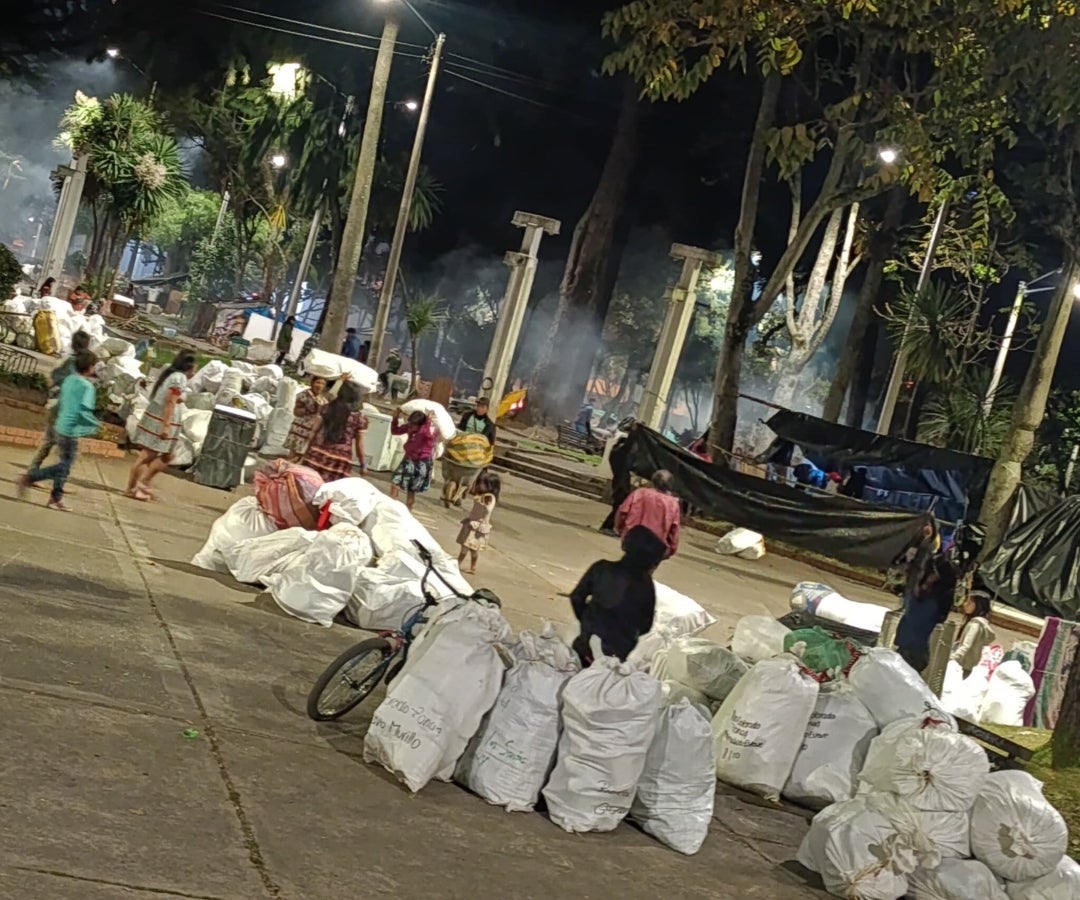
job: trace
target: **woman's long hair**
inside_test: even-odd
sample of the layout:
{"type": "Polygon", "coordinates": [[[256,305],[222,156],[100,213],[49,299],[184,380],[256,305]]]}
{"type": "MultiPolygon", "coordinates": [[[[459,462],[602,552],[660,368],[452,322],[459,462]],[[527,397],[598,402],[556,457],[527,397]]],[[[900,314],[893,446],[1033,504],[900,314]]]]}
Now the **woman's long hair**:
{"type": "Polygon", "coordinates": [[[161,372],[154,386],[151,396],[156,397],[158,391],[167,378],[176,372],[180,372],[186,375],[190,375],[194,370],[196,366],[196,358],[194,353],[190,351],[182,351],[176,356],[171,364],[161,372]]]}
{"type": "Polygon", "coordinates": [[[337,444],[342,442],[345,437],[347,424],[350,416],[358,406],[361,396],[358,387],[346,381],[340,388],[337,396],[327,407],[323,415],[323,436],[325,444],[337,444]]]}

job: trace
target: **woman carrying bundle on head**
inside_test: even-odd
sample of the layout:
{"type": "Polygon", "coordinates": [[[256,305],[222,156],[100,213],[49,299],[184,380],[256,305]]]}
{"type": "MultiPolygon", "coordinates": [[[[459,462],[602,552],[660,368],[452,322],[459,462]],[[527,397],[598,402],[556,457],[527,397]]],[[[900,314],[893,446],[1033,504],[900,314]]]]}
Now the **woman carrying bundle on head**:
{"type": "Polygon", "coordinates": [[[361,476],[367,472],[364,458],[363,433],[367,428],[369,423],[361,410],[361,392],[357,386],[346,381],[341,386],[336,397],[326,406],[315,426],[310,446],[304,456],[302,464],[314,470],[327,482],[353,476],[354,456],[358,460],[361,476]]]}

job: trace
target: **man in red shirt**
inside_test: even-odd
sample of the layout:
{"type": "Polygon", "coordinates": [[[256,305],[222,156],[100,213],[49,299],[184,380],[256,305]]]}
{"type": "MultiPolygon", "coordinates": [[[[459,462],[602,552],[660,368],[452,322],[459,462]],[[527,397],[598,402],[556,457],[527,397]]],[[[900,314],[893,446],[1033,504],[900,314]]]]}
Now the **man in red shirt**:
{"type": "Polygon", "coordinates": [[[673,556],[678,548],[681,517],[680,500],[672,493],[673,479],[671,473],[665,470],[657,470],[651,478],[652,486],[635,490],[620,507],[615,518],[615,529],[622,538],[636,526],[645,526],[662,541],[667,549],[666,559],[673,556]]]}

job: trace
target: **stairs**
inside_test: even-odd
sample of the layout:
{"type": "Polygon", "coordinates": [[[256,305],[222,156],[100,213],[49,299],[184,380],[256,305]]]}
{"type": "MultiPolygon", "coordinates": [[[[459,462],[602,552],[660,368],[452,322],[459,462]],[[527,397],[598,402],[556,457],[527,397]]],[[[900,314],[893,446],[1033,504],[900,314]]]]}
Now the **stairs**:
{"type": "Polygon", "coordinates": [[[607,479],[582,473],[560,464],[559,456],[521,451],[511,446],[505,446],[500,442],[496,447],[493,468],[512,474],[539,485],[587,499],[604,502],[609,483],[607,479]]]}

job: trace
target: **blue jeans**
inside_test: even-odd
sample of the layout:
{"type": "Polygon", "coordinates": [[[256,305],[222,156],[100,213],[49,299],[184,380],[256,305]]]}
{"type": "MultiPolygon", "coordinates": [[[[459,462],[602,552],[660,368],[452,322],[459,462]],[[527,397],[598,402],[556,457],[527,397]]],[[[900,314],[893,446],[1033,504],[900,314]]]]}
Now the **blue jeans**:
{"type": "Polygon", "coordinates": [[[31,484],[52,479],[53,484],[50,501],[57,502],[62,499],[64,486],[70,474],[76,455],[78,447],[78,439],[55,433],[55,439],[60,459],[56,464],[44,468],[32,467],[27,474],[27,479],[31,484]]]}

